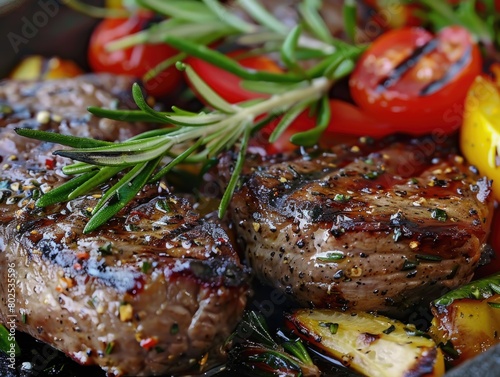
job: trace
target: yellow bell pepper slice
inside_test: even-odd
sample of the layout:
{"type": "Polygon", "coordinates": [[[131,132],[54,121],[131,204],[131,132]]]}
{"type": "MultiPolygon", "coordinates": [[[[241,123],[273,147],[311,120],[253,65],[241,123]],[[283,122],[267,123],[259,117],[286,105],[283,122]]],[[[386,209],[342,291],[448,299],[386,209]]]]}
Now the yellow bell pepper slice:
{"type": "Polygon", "coordinates": [[[464,156],[470,163],[478,168],[481,173],[487,176],[494,181],[492,187],[496,201],[500,200],[500,85],[487,77],[478,76],[471,86],[465,101],[463,124],[461,128],[460,141],[461,150],[464,156]]]}

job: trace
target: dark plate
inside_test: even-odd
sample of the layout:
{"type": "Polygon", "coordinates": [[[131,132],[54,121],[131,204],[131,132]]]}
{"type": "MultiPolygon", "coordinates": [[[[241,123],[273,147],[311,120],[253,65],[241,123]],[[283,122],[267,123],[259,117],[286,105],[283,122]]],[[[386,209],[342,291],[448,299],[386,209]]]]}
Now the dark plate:
{"type": "MultiPolygon", "coordinates": [[[[83,69],[87,69],[86,56],[86,48],[91,30],[97,21],[69,9],[54,0],[16,0],[12,1],[0,0],[0,50],[2,54],[0,61],[0,77],[5,77],[19,60],[28,55],[39,54],[46,56],[57,56],[76,61],[83,69]]],[[[71,377],[105,376],[101,369],[96,367],[82,367],[51,347],[39,342],[24,334],[18,334],[16,338],[21,347],[22,353],[16,360],[17,371],[9,369],[6,355],[0,352],[0,377],[30,377],[35,376],[44,377],[48,376],[71,377]],[[23,366],[32,368],[24,370],[23,366]]],[[[492,349],[447,373],[446,377],[469,377],[473,376],[490,377],[500,377],[500,344],[492,349]]],[[[325,377],[353,377],[357,375],[341,367],[318,360],[325,377]]],[[[262,296],[267,290],[258,290],[257,296],[250,304],[250,309],[256,309],[266,298],[262,296]]],[[[271,321],[281,318],[282,308],[275,307],[270,316],[271,321]]],[[[88,3],[101,3],[97,1],[88,1],[88,3]]],[[[220,375],[229,375],[227,372],[220,375]]]]}

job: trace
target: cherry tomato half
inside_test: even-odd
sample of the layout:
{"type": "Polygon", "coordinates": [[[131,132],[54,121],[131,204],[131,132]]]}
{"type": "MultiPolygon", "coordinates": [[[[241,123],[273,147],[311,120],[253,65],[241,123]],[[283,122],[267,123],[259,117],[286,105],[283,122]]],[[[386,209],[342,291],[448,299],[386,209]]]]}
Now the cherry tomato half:
{"type": "MultiPolygon", "coordinates": [[[[320,143],[323,147],[328,147],[341,142],[348,142],[357,140],[361,136],[370,136],[376,138],[386,136],[394,132],[393,125],[377,120],[363,112],[358,107],[347,102],[335,99],[329,101],[331,117],[329,126],[322,135],[320,143]]],[[[294,133],[307,130],[316,126],[316,118],[305,111],[292,123],[274,143],[268,143],[265,148],[268,154],[291,151],[298,147],[290,142],[290,138],[294,133]]],[[[279,121],[274,121],[262,130],[263,138],[268,138],[279,121]]]]}
{"type": "MultiPolygon", "coordinates": [[[[152,20],[152,15],[140,13],[125,19],[104,19],[96,28],[92,34],[88,51],[88,58],[90,66],[94,72],[106,72],[131,75],[140,78],[151,69],[155,67],[161,62],[174,55],[178,52],[166,44],[142,44],[121,50],[111,52],[106,50],[106,44],[112,41],[143,30],[152,20]]],[[[144,86],[148,94],[158,97],[169,93],[178,87],[182,79],[182,75],[176,68],[172,66],[146,82],[144,86]]]]}
{"type": "MultiPolygon", "coordinates": [[[[257,98],[269,97],[268,95],[247,90],[241,86],[241,79],[237,76],[226,71],[198,58],[190,57],[186,61],[207,84],[217,93],[223,98],[230,103],[237,103],[257,98]]],[[[238,55],[242,55],[243,51],[236,51],[228,54],[228,56],[232,57],[238,61],[243,67],[259,70],[261,70],[278,73],[283,71],[273,60],[265,56],[250,56],[239,59],[238,55]]]]}
{"type": "Polygon", "coordinates": [[[390,31],[377,38],[359,60],[350,78],[349,84],[353,99],[362,109],[375,118],[393,123],[396,131],[419,135],[438,130],[446,132],[456,131],[460,123],[456,118],[463,110],[463,103],[469,87],[477,75],[481,73],[481,58],[479,49],[467,30],[457,25],[442,29],[436,36],[421,28],[406,28],[390,31]]]}
{"type": "MultiPolygon", "coordinates": [[[[395,132],[395,126],[389,122],[377,120],[368,115],[358,107],[344,101],[330,99],[331,124],[325,132],[321,142],[326,146],[338,142],[340,137],[344,140],[360,136],[382,137],[395,132]]],[[[188,58],[187,62],[210,87],[223,98],[230,103],[236,103],[252,99],[266,97],[269,95],[250,91],[241,87],[241,78],[197,58],[188,58]]],[[[275,120],[263,129],[254,144],[265,149],[265,153],[271,154],[293,150],[298,147],[289,141],[292,134],[315,127],[316,121],[315,117],[311,117],[307,111],[299,115],[299,116],[275,142],[271,144],[267,141],[269,137],[279,120],[275,120]]],[[[246,57],[238,60],[244,67],[273,72],[282,72],[281,68],[272,60],[264,56],[246,57]]],[[[237,58],[241,51],[229,55],[237,58]]]]}

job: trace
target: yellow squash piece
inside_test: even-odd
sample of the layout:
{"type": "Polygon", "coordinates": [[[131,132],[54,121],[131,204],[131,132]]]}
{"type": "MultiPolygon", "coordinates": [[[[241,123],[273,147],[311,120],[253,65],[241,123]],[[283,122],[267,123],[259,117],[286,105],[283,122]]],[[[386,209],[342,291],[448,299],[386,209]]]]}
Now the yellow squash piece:
{"type": "Polygon", "coordinates": [[[65,60],[55,57],[48,59],[37,55],[24,58],[14,69],[9,76],[11,79],[24,80],[45,80],[65,78],[71,78],[83,74],[83,70],[78,67],[77,64],[69,60],[65,60]]]}
{"type": "Polygon", "coordinates": [[[442,353],[431,339],[421,336],[415,327],[378,315],[361,312],[343,312],[332,310],[321,310],[300,310],[288,316],[288,326],[301,337],[351,368],[358,372],[371,377],[440,376],[444,374],[444,359],[442,353]]]}
{"type": "Polygon", "coordinates": [[[460,141],[461,150],[468,162],[477,167],[481,173],[493,180],[493,190],[496,200],[500,200],[500,89],[499,85],[489,78],[478,76],[471,86],[466,97],[465,104],[463,124],[461,128],[460,141]]]}

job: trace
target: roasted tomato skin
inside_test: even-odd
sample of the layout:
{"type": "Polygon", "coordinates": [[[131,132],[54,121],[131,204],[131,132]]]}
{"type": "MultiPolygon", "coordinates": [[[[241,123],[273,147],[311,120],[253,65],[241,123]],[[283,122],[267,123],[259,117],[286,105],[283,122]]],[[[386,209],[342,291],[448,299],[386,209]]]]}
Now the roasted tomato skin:
{"type": "MultiPolygon", "coordinates": [[[[247,90],[241,86],[242,80],[237,76],[213,65],[203,60],[193,57],[189,57],[186,61],[209,86],[218,94],[223,98],[230,103],[237,103],[258,98],[264,98],[269,96],[268,94],[260,93],[247,90]]],[[[238,61],[244,67],[252,69],[278,73],[284,71],[272,60],[265,56],[249,56],[240,58],[245,51],[235,51],[227,55],[238,61]]]]}
{"type": "MultiPolygon", "coordinates": [[[[332,99],[329,101],[331,117],[330,124],[321,137],[319,144],[324,147],[329,147],[342,142],[351,143],[356,143],[359,137],[369,136],[375,138],[380,138],[392,134],[396,125],[375,119],[364,112],[358,107],[350,103],[340,100],[332,99]]],[[[265,147],[267,153],[272,154],[292,151],[298,147],[290,142],[290,138],[294,133],[307,130],[316,126],[316,117],[311,115],[306,111],[301,114],[283,134],[273,143],[267,143],[265,147]]],[[[275,120],[262,130],[264,142],[270,135],[272,131],[279,121],[275,120]]]]}
{"type": "MultiPolygon", "coordinates": [[[[331,124],[325,132],[321,140],[325,146],[339,142],[339,137],[343,140],[350,140],[354,137],[363,136],[382,137],[393,133],[395,125],[390,122],[380,121],[363,112],[360,108],[350,103],[335,99],[330,99],[330,111],[332,115],[331,124]]],[[[268,94],[249,91],[242,87],[240,78],[205,61],[191,57],[186,60],[203,80],[223,98],[230,103],[237,103],[253,99],[269,97],[268,94]]],[[[269,143],[268,138],[280,119],[277,119],[264,128],[254,141],[269,154],[284,152],[298,148],[288,140],[294,133],[307,130],[314,127],[317,119],[305,110],[274,143],[269,143]]],[[[272,60],[265,56],[256,56],[239,58],[245,51],[236,51],[228,55],[238,60],[241,65],[248,68],[273,72],[282,72],[281,68],[272,60]]]]}
{"type": "MultiPolygon", "coordinates": [[[[139,78],[163,61],[175,55],[177,51],[165,44],[142,44],[116,51],[108,51],[105,46],[110,42],[145,29],[153,20],[153,14],[145,12],[136,14],[126,19],[114,18],[101,21],[91,35],[88,52],[88,61],[91,68],[94,72],[105,72],[130,75],[139,78]]],[[[143,83],[148,94],[158,97],[169,94],[180,86],[182,74],[173,66],[161,72],[155,77],[143,83]]]]}
{"type": "Polygon", "coordinates": [[[377,38],[359,60],[349,80],[350,92],[355,102],[365,111],[376,119],[385,120],[395,124],[399,124],[398,131],[416,135],[429,133],[437,129],[447,132],[455,131],[458,127],[457,117],[450,116],[449,112],[461,109],[468,89],[477,75],[481,74],[482,62],[479,48],[467,30],[458,26],[451,26],[441,30],[436,36],[421,28],[408,27],[389,31],[377,38]]]}

